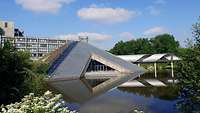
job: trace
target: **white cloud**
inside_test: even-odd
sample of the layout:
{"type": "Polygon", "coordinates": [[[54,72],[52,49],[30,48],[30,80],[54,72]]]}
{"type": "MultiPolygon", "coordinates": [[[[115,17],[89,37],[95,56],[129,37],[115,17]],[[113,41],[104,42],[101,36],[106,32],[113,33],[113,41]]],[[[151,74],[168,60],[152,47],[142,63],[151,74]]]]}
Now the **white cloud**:
{"type": "Polygon", "coordinates": [[[78,11],[77,14],[81,19],[85,20],[92,21],[100,23],[104,23],[108,24],[107,23],[111,24],[115,23],[119,23],[127,21],[130,19],[135,17],[139,15],[140,13],[135,11],[131,11],[123,8],[115,8],[101,7],[97,7],[97,6],[93,4],[93,5],[87,8],[83,8],[78,11]]]}
{"type": "Polygon", "coordinates": [[[121,32],[119,36],[122,38],[127,39],[133,39],[134,37],[134,35],[132,33],[128,32],[122,32],[122,34],[121,32]]]}
{"type": "Polygon", "coordinates": [[[75,0],[16,0],[16,3],[20,5],[25,9],[35,12],[43,12],[52,13],[56,13],[63,5],[68,4],[69,4],[75,0]]]}
{"type": "Polygon", "coordinates": [[[165,5],[166,3],[166,1],[164,0],[156,0],[155,3],[155,4],[160,5],[165,5]]]}
{"type": "Polygon", "coordinates": [[[149,10],[149,14],[154,15],[159,15],[161,12],[159,9],[154,6],[150,6],[148,7],[147,8],[148,12],[149,10]]]}
{"type": "Polygon", "coordinates": [[[155,0],[152,5],[151,5],[146,8],[148,11],[150,15],[154,15],[155,16],[161,14],[161,7],[165,5],[166,3],[166,1],[164,0],[155,0]]]}
{"type": "Polygon", "coordinates": [[[70,40],[78,40],[79,38],[79,36],[84,37],[88,37],[89,39],[89,41],[95,42],[99,41],[103,41],[111,39],[113,37],[110,35],[101,33],[87,32],[79,32],[81,33],[74,34],[62,35],[58,37],[60,38],[70,40]]]}
{"type": "Polygon", "coordinates": [[[148,36],[153,36],[165,33],[169,33],[168,32],[164,27],[154,27],[149,29],[148,29],[145,31],[144,31],[143,35],[148,36]]]}

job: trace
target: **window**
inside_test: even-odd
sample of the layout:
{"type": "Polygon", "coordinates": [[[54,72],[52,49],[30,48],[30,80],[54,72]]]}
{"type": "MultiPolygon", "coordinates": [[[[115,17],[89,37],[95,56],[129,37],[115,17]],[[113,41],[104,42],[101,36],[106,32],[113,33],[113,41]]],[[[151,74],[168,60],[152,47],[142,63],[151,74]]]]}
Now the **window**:
{"type": "Polygon", "coordinates": [[[40,44],[40,47],[47,47],[47,44],[40,44]]]}
{"type": "Polygon", "coordinates": [[[8,23],[6,22],[5,21],[5,26],[3,27],[7,28],[8,27],[8,23]]]}

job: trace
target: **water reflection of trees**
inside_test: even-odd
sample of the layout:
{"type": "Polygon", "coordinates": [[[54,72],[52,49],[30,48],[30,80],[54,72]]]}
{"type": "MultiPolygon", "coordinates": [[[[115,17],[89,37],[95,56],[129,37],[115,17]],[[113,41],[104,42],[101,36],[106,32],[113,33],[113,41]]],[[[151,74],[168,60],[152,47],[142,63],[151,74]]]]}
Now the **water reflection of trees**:
{"type": "Polygon", "coordinates": [[[119,90],[126,92],[132,93],[138,95],[146,97],[153,97],[166,100],[173,100],[177,99],[178,93],[178,89],[180,89],[176,86],[170,86],[168,87],[135,87],[129,88],[131,87],[125,88],[119,88],[119,90]]]}

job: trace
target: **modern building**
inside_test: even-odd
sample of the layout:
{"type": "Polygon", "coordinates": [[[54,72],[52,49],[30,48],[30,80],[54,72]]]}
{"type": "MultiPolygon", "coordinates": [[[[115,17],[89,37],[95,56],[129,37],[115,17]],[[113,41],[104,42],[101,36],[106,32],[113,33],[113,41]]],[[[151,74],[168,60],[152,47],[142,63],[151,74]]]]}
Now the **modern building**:
{"type": "Polygon", "coordinates": [[[14,28],[15,30],[14,22],[8,21],[0,21],[0,28],[3,29],[4,33],[4,35],[2,36],[9,37],[14,37],[14,28]]]}
{"type": "Polygon", "coordinates": [[[32,57],[32,58],[36,59],[42,57],[56,49],[64,45],[65,43],[66,45],[67,40],[63,40],[48,38],[29,37],[16,37],[12,38],[4,37],[2,43],[8,40],[10,42],[15,46],[17,50],[22,51],[29,51],[31,53],[32,57]]]}
{"type": "Polygon", "coordinates": [[[15,28],[14,22],[6,21],[0,21],[0,27],[4,32],[0,40],[1,42],[2,47],[5,41],[7,41],[11,42],[16,48],[17,50],[22,51],[29,51],[31,54],[33,59],[37,59],[44,56],[49,53],[65,44],[66,44],[67,40],[56,39],[49,37],[48,38],[34,37],[24,36],[23,32],[21,31],[17,28],[15,28]]]}
{"type": "Polygon", "coordinates": [[[47,82],[50,87],[51,88],[63,94],[65,99],[81,103],[88,99],[107,91],[127,81],[135,78],[144,73],[144,70],[136,65],[122,59],[103,50],[97,48],[85,42],[79,41],[69,41],[66,45],[58,49],[50,54],[49,54],[43,59],[51,65],[48,71],[49,79],[47,79],[47,82]]]}

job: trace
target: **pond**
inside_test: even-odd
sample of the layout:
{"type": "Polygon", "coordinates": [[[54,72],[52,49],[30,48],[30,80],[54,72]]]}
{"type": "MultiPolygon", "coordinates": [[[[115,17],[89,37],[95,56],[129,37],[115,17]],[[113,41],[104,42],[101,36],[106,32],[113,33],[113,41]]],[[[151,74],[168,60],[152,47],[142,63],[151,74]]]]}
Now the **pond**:
{"type": "MultiPolygon", "coordinates": [[[[114,88],[104,93],[97,96],[97,95],[89,99],[79,102],[77,102],[65,99],[67,101],[67,105],[71,110],[75,110],[81,113],[130,113],[135,109],[144,111],[148,113],[176,113],[180,112],[176,109],[176,105],[178,96],[178,89],[176,85],[174,84],[168,84],[167,87],[154,87],[150,86],[144,87],[132,87],[118,88],[114,88]]],[[[163,75],[159,74],[161,75],[159,79],[166,80],[170,78],[171,77],[163,75]]],[[[138,78],[136,79],[141,80],[147,78],[152,75],[153,74],[148,75],[144,75],[146,76],[138,78]]],[[[84,94],[79,94],[79,95],[80,101],[83,96],[84,98],[84,94]]]]}

